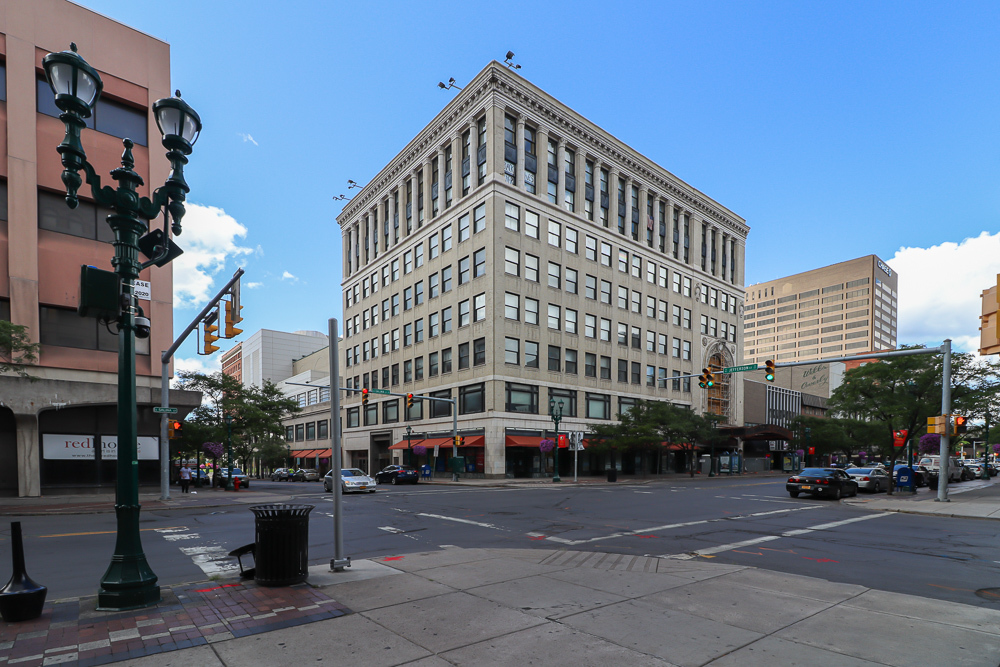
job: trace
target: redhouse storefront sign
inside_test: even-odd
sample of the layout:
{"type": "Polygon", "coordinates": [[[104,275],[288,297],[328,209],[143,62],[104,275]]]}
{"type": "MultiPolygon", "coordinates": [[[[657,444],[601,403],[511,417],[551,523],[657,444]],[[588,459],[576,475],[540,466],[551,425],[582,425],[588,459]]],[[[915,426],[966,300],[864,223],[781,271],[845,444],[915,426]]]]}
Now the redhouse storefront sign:
{"type": "MultiPolygon", "coordinates": [[[[49,460],[95,460],[94,436],[65,434],[42,434],[42,458],[49,460]]],[[[138,460],[157,460],[159,456],[159,438],[152,436],[138,436],[138,460]]],[[[117,460],[117,435],[101,436],[101,460],[117,460]]]]}

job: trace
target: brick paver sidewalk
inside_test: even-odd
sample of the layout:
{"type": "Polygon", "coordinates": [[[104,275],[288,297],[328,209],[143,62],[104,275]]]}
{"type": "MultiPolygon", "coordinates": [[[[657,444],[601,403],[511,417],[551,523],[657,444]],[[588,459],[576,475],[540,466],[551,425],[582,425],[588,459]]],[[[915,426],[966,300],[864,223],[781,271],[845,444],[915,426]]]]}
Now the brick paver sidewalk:
{"type": "Polygon", "coordinates": [[[0,623],[0,662],[28,667],[59,664],[86,666],[104,664],[334,618],[352,612],[318,590],[304,584],[278,588],[261,587],[252,581],[236,582],[230,581],[164,587],[161,591],[163,600],[155,607],[125,612],[102,612],[96,610],[96,596],[47,603],[40,619],[18,623],[0,623]]]}

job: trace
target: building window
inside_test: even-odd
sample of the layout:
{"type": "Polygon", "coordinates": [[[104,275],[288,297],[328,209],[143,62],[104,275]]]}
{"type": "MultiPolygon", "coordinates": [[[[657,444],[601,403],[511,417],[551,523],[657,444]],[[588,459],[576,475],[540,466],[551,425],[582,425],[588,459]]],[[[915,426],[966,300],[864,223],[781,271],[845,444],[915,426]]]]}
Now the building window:
{"type": "Polygon", "coordinates": [[[534,282],[539,282],[539,257],[525,253],[525,273],[524,275],[525,279],[534,282]]]}
{"type": "Polygon", "coordinates": [[[524,305],[525,318],[524,322],[527,324],[539,325],[539,301],[525,296],[524,305]]]}
{"type": "Polygon", "coordinates": [[[508,412],[515,412],[531,414],[538,414],[538,386],[507,382],[505,385],[506,401],[505,410],[508,412]]]}
{"type": "Polygon", "coordinates": [[[507,337],[505,339],[505,363],[507,364],[520,365],[520,343],[519,339],[507,337]]]}
{"type": "Polygon", "coordinates": [[[557,346],[548,345],[548,371],[561,371],[561,348],[557,346]]]}
{"type": "Polygon", "coordinates": [[[394,423],[399,421],[399,402],[398,398],[393,400],[385,401],[382,403],[383,409],[383,423],[394,423]]]}
{"type": "MultiPolygon", "coordinates": [[[[364,425],[369,426],[378,425],[378,405],[373,403],[364,408],[364,425]]],[[[307,434],[308,436],[308,429],[307,434]]]]}
{"type": "Polygon", "coordinates": [[[524,368],[538,368],[538,343],[527,339],[524,343],[524,368]]]}
{"type": "Polygon", "coordinates": [[[473,234],[481,232],[485,230],[486,222],[485,224],[486,208],[485,204],[481,204],[475,208],[473,212],[473,234]]]}
{"type": "Polygon", "coordinates": [[[597,419],[610,419],[610,398],[608,395],[589,393],[586,393],[586,418],[597,419]]]}
{"type": "Polygon", "coordinates": [[[485,384],[482,383],[459,388],[459,410],[460,414],[468,414],[484,412],[485,408],[485,384]]]}
{"type": "Polygon", "coordinates": [[[505,207],[505,227],[516,232],[520,232],[520,210],[518,206],[509,202],[506,202],[505,207]]]}
{"type": "MultiPolygon", "coordinates": [[[[442,400],[440,401],[428,401],[429,407],[428,411],[430,418],[448,417],[452,416],[452,404],[442,400]]],[[[429,393],[431,397],[442,399],[452,399],[452,393],[450,389],[446,390],[429,393]]]]}
{"type": "MultiPolygon", "coordinates": [[[[114,234],[106,221],[107,216],[113,211],[98,208],[95,204],[81,200],[76,210],[68,208],[63,197],[48,192],[38,191],[38,228],[65,234],[110,243],[114,242],[114,234]]],[[[7,219],[6,202],[6,183],[4,183],[4,202],[3,219],[7,219]]],[[[50,90],[47,97],[52,98],[50,90]]]]}
{"type": "Polygon", "coordinates": [[[442,333],[448,333],[452,331],[452,307],[449,306],[441,311],[442,321],[442,333]]]}
{"type": "MultiPolygon", "coordinates": [[[[347,409],[347,428],[355,428],[359,426],[360,409],[357,407],[347,409]]],[[[297,434],[298,436],[298,431],[303,425],[297,425],[297,434]]]]}
{"type": "Polygon", "coordinates": [[[441,271],[442,294],[452,290],[452,268],[450,265],[445,267],[441,271]]]}
{"type": "Polygon", "coordinates": [[[470,365],[470,343],[462,343],[458,346],[459,362],[459,370],[468,369],[470,365]]]}
{"type": "Polygon", "coordinates": [[[329,438],[329,422],[326,420],[322,420],[317,423],[317,438],[321,440],[329,438]]]}
{"type": "Polygon", "coordinates": [[[568,374],[572,374],[576,375],[578,372],[578,355],[577,350],[567,348],[565,351],[565,372],[568,374]]]}
{"type": "MultiPolygon", "coordinates": [[[[130,138],[138,145],[147,146],[147,114],[145,110],[140,110],[101,96],[97,102],[89,118],[85,119],[86,127],[120,138],[130,138]]],[[[46,115],[57,117],[62,113],[56,106],[50,87],[45,79],[37,79],[37,111],[46,115]]]]}
{"type": "Polygon", "coordinates": [[[505,295],[505,318],[514,320],[516,321],[520,319],[520,306],[519,295],[507,292],[505,295]]]}
{"type": "Polygon", "coordinates": [[[467,326],[470,322],[470,300],[464,300],[459,303],[459,327],[467,326]]]}
{"type": "Polygon", "coordinates": [[[597,355],[592,353],[585,353],[585,377],[597,378],[597,355]]]}
{"type": "Polygon", "coordinates": [[[557,406],[561,408],[564,417],[577,417],[577,392],[563,389],[549,388],[548,390],[549,402],[554,401],[557,406]]]}
{"type": "Polygon", "coordinates": [[[532,211],[525,209],[525,234],[529,237],[536,239],[539,239],[539,215],[532,211]]]}
{"type": "Polygon", "coordinates": [[[485,293],[474,296],[474,306],[473,321],[478,322],[486,319],[486,297],[485,293]]]}
{"type": "Polygon", "coordinates": [[[285,435],[285,440],[289,442],[294,441],[294,426],[286,426],[285,435]]]}
{"type": "Polygon", "coordinates": [[[433,352],[428,355],[428,376],[432,378],[437,376],[439,371],[439,352],[433,352]]]}
{"type": "Polygon", "coordinates": [[[460,217],[458,223],[458,242],[460,243],[466,240],[470,237],[470,214],[467,213],[460,217]]]}
{"type": "Polygon", "coordinates": [[[482,365],[486,363],[486,347],[485,338],[480,338],[473,341],[473,365],[482,365]]]}
{"type": "Polygon", "coordinates": [[[452,348],[446,348],[441,351],[441,374],[452,372],[452,348]]]}

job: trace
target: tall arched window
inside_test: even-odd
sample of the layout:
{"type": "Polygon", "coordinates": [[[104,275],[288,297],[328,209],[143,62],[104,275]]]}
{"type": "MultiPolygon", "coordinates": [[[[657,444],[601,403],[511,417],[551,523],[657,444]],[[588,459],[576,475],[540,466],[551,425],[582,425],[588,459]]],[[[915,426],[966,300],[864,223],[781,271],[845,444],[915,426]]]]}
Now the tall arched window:
{"type": "Polygon", "coordinates": [[[732,393],[732,381],[734,374],[727,374],[721,373],[721,369],[726,367],[726,360],[721,352],[716,352],[709,358],[709,364],[714,372],[714,385],[708,389],[706,410],[710,414],[722,416],[722,423],[731,423],[731,417],[730,409],[732,393]]]}

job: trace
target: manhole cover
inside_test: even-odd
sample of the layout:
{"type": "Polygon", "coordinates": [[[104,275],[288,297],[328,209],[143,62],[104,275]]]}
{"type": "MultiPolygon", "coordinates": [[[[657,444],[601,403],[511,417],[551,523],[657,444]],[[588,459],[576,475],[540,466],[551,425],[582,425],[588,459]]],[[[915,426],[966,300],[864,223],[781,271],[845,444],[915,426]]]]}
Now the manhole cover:
{"type": "Polygon", "coordinates": [[[985,588],[975,591],[976,595],[986,600],[1000,602],[1000,588],[985,588]]]}

